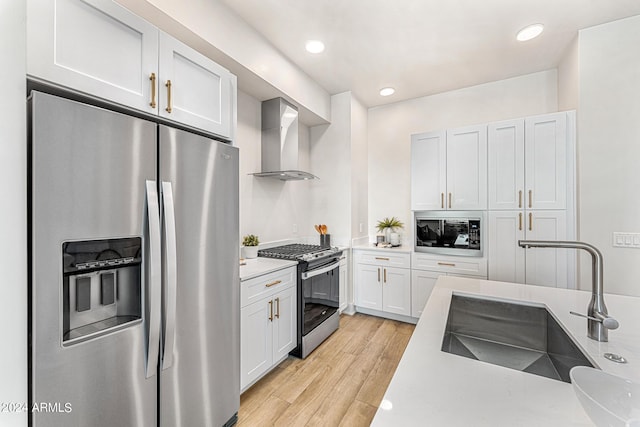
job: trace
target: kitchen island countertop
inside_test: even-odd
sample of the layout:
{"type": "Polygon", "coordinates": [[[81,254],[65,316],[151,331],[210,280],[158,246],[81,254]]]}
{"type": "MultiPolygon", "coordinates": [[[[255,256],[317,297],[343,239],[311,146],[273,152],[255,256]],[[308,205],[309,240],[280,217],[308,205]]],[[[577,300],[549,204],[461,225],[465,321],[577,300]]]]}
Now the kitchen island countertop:
{"type": "Polygon", "coordinates": [[[441,347],[451,299],[453,293],[545,304],[579,345],[602,370],[640,383],[640,298],[605,294],[609,314],[620,321],[620,329],[609,331],[609,342],[601,343],[587,338],[587,320],[569,314],[569,311],[586,312],[591,292],[446,276],[440,276],[423,312],[373,421],[372,426],[426,425],[435,426],[593,426],[575,395],[571,384],[442,352],[441,347]],[[628,364],[617,364],[602,357],[607,352],[616,353],[628,359],[628,364]]]}
{"type": "Polygon", "coordinates": [[[243,281],[269,273],[292,266],[298,265],[297,261],[284,260],[262,257],[250,259],[244,259],[245,264],[240,266],[240,280],[243,281]]]}

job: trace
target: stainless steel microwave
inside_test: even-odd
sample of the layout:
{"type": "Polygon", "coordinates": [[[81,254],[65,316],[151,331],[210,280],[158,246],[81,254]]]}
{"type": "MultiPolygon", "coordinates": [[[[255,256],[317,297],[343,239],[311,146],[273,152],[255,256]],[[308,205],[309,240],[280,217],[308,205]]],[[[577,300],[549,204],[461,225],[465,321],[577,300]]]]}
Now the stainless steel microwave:
{"type": "Polygon", "coordinates": [[[415,242],[414,251],[419,252],[426,252],[446,255],[482,257],[483,253],[484,241],[483,235],[484,219],[484,212],[470,211],[415,211],[415,242]]]}

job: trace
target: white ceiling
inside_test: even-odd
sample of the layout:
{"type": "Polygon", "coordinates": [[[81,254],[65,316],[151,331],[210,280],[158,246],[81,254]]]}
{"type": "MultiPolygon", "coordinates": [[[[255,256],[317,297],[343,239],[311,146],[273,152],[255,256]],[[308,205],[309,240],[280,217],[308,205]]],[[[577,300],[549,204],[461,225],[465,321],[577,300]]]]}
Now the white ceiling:
{"type": "Polygon", "coordinates": [[[221,0],[331,94],[350,90],[365,106],[370,107],[549,69],[556,67],[580,29],[626,17],[640,14],[640,0],[337,0],[221,0]],[[532,23],[543,23],[546,29],[541,36],[528,42],[516,42],[515,35],[518,30],[532,23]],[[321,39],[327,47],[324,53],[313,55],[305,51],[304,45],[307,39],[321,39]],[[397,93],[388,97],[381,97],[378,90],[387,86],[395,87],[397,93]]]}

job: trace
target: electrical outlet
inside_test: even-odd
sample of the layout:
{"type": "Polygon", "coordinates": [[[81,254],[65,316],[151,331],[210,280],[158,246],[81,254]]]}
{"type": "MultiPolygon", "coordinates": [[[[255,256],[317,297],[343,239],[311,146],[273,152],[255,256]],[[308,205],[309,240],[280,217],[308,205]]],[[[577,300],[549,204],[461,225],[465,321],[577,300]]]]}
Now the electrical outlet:
{"type": "Polygon", "coordinates": [[[298,231],[298,229],[297,224],[294,223],[292,227],[292,229],[293,233],[297,233],[298,231]]]}
{"type": "Polygon", "coordinates": [[[359,233],[362,233],[364,230],[364,225],[365,224],[361,223],[359,225],[359,233]]]}
{"type": "Polygon", "coordinates": [[[640,248],[640,233],[633,233],[613,232],[613,247],[640,248]]]}

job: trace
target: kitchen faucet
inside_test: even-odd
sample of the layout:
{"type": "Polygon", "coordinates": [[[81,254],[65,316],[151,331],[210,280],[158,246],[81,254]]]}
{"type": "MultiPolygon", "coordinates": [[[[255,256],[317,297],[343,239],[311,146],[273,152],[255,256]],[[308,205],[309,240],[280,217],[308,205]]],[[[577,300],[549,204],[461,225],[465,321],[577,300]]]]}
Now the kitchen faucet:
{"type": "Polygon", "coordinates": [[[588,318],[588,337],[600,342],[608,342],[608,329],[617,329],[620,323],[614,318],[609,316],[605,305],[603,291],[603,258],[601,252],[594,246],[586,243],[575,241],[555,241],[533,240],[519,240],[518,245],[526,249],[533,247],[546,248],[562,248],[583,249],[592,255],[592,297],[588,307],[587,315],[571,312],[572,314],[588,318]]]}

